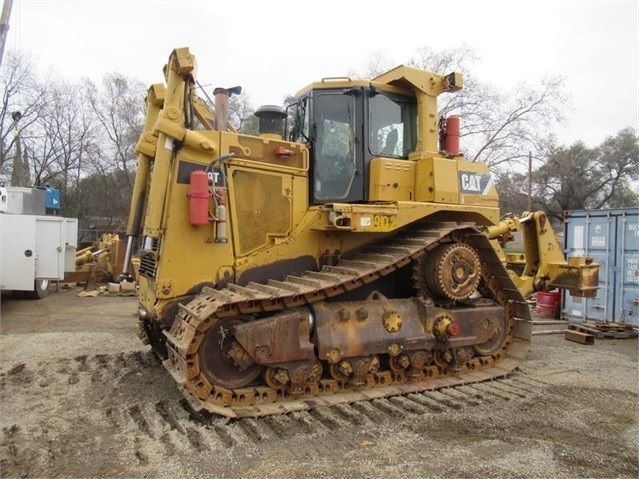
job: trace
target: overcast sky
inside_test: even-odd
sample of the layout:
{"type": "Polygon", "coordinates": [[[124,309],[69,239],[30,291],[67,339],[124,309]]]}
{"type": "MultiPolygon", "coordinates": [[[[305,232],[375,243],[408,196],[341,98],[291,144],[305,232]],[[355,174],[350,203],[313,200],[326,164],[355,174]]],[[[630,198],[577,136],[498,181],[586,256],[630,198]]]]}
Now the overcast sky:
{"type": "Polygon", "coordinates": [[[439,51],[467,44],[481,57],[472,72],[483,82],[508,90],[523,81],[538,83],[544,75],[564,76],[572,107],[565,125],[556,132],[562,144],[581,140],[594,147],[626,126],[639,129],[638,75],[639,0],[467,1],[440,2],[420,0],[399,2],[324,0],[318,2],[241,0],[225,2],[206,0],[14,0],[5,52],[11,49],[31,53],[42,70],[49,68],[72,80],[85,76],[99,81],[104,73],[119,72],[149,84],[163,81],[162,68],[173,48],[187,46],[197,58],[199,82],[216,87],[242,86],[256,107],[262,104],[281,104],[285,96],[322,77],[345,75],[349,70],[363,70],[371,52],[381,51],[397,64],[408,61],[418,48],[427,46],[439,51]]]}

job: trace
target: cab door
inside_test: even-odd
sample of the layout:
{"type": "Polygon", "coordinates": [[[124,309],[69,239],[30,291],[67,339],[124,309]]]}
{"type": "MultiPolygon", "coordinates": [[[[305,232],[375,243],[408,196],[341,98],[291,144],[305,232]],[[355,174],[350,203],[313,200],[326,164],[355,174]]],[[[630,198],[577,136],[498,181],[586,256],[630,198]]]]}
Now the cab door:
{"type": "Polygon", "coordinates": [[[316,90],[313,94],[312,108],[311,141],[312,169],[311,176],[313,204],[340,202],[355,202],[365,200],[364,190],[362,124],[363,111],[361,89],[349,89],[347,90],[316,90]]]}

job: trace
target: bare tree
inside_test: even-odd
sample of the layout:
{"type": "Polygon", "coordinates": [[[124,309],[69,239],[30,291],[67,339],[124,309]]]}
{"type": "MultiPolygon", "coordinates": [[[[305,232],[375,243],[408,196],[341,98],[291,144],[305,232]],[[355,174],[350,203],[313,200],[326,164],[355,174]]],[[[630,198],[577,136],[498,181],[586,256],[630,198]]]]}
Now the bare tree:
{"type": "Polygon", "coordinates": [[[50,101],[41,108],[39,117],[29,129],[28,134],[24,137],[25,147],[29,154],[35,185],[51,185],[60,189],[63,207],[68,215],[75,213],[68,203],[68,189],[77,184],[82,173],[87,154],[93,140],[93,128],[91,114],[78,93],[79,85],[64,81],[50,82],[50,101]]]}
{"type": "Polygon", "coordinates": [[[17,187],[27,187],[31,185],[30,171],[29,166],[28,156],[26,152],[23,153],[23,144],[19,132],[18,132],[15,144],[14,156],[10,184],[17,187]]]}
{"type": "Polygon", "coordinates": [[[91,106],[99,126],[95,133],[100,145],[96,150],[94,161],[99,162],[106,167],[106,171],[122,171],[124,194],[130,191],[132,187],[131,178],[137,162],[134,150],[142,130],[144,119],[144,100],[147,90],[140,80],[128,78],[118,73],[112,73],[104,76],[100,89],[91,80],[85,80],[84,89],[87,101],[91,106]]]}
{"type": "Polygon", "coordinates": [[[352,68],[348,70],[348,75],[355,78],[359,77],[372,79],[377,76],[395,66],[392,61],[383,50],[376,50],[371,52],[366,59],[362,72],[360,72],[356,69],[352,68]]]}
{"type": "Polygon", "coordinates": [[[528,151],[536,151],[540,143],[548,139],[551,134],[553,126],[562,119],[562,113],[568,100],[564,92],[564,80],[560,78],[543,78],[539,84],[534,86],[524,83],[519,84],[512,92],[500,92],[489,84],[480,82],[472,73],[473,64],[479,59],[474,50],[463,45],[455,49],[439,51],[421,47],[410,63],[418,67],[443,73],[447,73],[456,70],[464,73],[465,84],[461,91],[443,97],[444,101],[440,103],[440,116],[456,114],[462,117],[461,135],[464,139],[465,156],[472,161],[485,163],[495,169],[510,169],[514,163],[522,163],[528,156],[528,151]]]}
{"type": "Polygon", "coordinates": [[[15,148],[20,136],[24,137],[28,132],[30,128],[40,117],[42,109],[49,100],[49,90],[47,86],[39,83],[31,58],[25,54],[8,51],[0,71],[0,88],[2,92],[0,102],[0,175],[10,175],[12,167],[12,161],[16,156],[15,148]]]}
{"type": "Polygon", "coordinates": [[[229,104],[229,121],[234,125],[238,132],[246,134],[257,134],[258,130],[257,119],[254,115],[255,109],[251,102],[250,95],[246,92],[239,95],[234,95],[230,97],[229,104]]]}

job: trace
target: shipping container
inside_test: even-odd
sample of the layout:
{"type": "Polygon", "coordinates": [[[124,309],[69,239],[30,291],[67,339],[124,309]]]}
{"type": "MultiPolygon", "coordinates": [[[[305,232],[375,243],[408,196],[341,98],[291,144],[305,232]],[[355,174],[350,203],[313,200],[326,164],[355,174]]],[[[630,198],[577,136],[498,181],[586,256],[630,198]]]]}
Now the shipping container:
{"type": "Polygon", "coordinates": [[[599,277],[599,288],[595,298],[580,298],[564,293],[562,312],[562,317],[573,323],[603,322],[624,324],[639,328],[639,208],[601,210],[581,210],[571,211],[566,214],[564,244],[566,257],[586,255],[592,257],[600,264],[599,277]]]}

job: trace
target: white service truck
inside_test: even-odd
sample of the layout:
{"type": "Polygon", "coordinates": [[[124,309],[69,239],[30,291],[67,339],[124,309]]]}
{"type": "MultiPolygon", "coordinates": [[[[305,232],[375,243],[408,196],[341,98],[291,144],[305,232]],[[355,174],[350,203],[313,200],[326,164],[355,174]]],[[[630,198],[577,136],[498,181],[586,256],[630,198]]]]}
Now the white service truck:
{"type": "MultiPolygon", "coordinates": [[[[50,208],[50,192],[40,188],[0,187],[0,291],[24,291],[28,297],[36,299],[44,298],[47,294],[50,281],[64,279],[65,271],[75,271],[75,252],[77,247],[78,223],[77,218],[66,218],[55,214],[55,194],[52,201],[54,207],[50,208]]],[[[59,195],[57,209],[59,212],[59,195]]]]}

